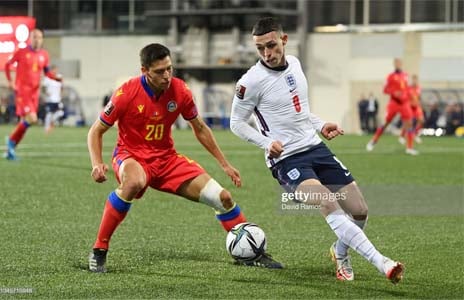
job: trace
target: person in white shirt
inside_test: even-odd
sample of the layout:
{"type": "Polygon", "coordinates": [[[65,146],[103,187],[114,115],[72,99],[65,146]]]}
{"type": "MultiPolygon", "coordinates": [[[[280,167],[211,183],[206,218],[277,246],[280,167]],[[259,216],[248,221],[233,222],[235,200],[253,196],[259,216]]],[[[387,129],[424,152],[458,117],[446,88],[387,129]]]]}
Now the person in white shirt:
{"type": "Polygon", "coordinates": [[[55,125],[60,119],[64,115],[63,106],[61,97],[63,88],[62,75],[58,74],[58,70],[56,66],[52,65],[50,70],[55,76],[55,78],[59,80],[52,79],[48,77],[44,77],[42,84],[42,87],[45,94],[46,103],[45,104],[46,113],[44,123],[44,128],[46,133],[49,133],[55,125]]]}
{"type": "Polygon", "coordinates": [[[336,275],[339,280],[354,280],[354,275],[348,250],[349,246],[370,262],[395,285],[403,278],[404,265],[382,255],[369,240],[363,231],[367,221],[367,205],[349,170],[335,156],[320,139],[317,133],[329,140],[343,134],[343,130],[336,124],[323,121],[309,110],[308,84],[298,59],[290,55],[285,55],[285,47],[289,36],[283,32],[282,25],[273,18],[261,18],[253,27],[252,35],[260,60],[245,73],[237,84],[231,112],[231,129],[237,136],[264,149],[266,162],[273,176],[286,191],[291,193],[300,203],[308,200],[307,195],[314,195],[322,193],[327,196],[313,198],[309,196],[310,204],[319,206],[322,214],[338,239],[330,248],[331,256],[336,263],[337,271],[336,275]],[[253,113],[258,131],[246,123],[253,113]],[[336,199],[331,196],[342,196],[336,199]]]}

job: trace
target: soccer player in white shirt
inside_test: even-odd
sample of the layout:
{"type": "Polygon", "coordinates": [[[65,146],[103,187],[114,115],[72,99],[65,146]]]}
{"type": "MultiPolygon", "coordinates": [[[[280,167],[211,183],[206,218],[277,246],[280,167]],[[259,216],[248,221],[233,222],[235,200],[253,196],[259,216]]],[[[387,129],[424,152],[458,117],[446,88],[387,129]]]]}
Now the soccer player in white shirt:
{"type": "Polygon", "coordinates": [[[61,74],[56,73],[58,70],[56,66],[52,65],[50,70],[54,75],[56,79],[52,79],[48,77],[44,77],[42,84],[42,87],[44,91],[46,100],[46,114],[44,122],[44,128],[46,133],[50,132],[54,125],[64,114],[63,109],[63,105],[61,101],[61,97],[63,85],[62,78],[61,74]]]}
{"type": "Polygon", "coordinates": [[[260,60],[245,73],[237,84],[231,112],[231,130],[239,137],[256,145],[265,151],[266,162],[273,175],[284,189],[296,195],[303,193],[323,193],[327,195],[344,195],[335,201],[330,197],[315,197],[310,204],[320,205],[320,211],[338,239],[330,248],[330,253],[337,266],[337,280],[354,280],[354,275],[348,250],[349,246],[370,262],[393,283],[397,283],[403,278],[404,265],[382,255],[369,240],[363,231],[367,220],[367,205],[349,170],[342,164],[320,139],[317,133],[329,140],[344,133],[337,124],[325,122],[310,112],[309,105],[307,80],[303,72],[299,61],[295,56],[285,55],[285,46],[288,40],[288,35],[284,33],[281,24],[272,18],[262,18],[254,25],[252,34],[260,60]],[[251,127],[247,122],[253,113],[259,132],[251,127]]]}

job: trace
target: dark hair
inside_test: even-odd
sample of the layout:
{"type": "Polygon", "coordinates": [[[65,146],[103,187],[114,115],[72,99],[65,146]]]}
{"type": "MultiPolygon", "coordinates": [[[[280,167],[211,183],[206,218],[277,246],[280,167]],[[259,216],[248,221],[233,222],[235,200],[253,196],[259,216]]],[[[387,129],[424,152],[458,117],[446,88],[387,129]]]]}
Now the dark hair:
{"type": "Polygon", "coordinates": [[[140,52],[140,61],[142,66],[148,69],[150,66],[154,61],[163,59],[168,56],[170,56],[170,50],[166,47],[163,45],[157,43],[153,43],[144,47],[140,52]]]}
{"type": "Polygon", "coordinates": [[[253,27],[252,31],[252,35],[256,36],[260,36],[273,31],[279,32],[283,32],[283,28],[279,21],[271,17],[266,17],[258,20],[253,27]]]}

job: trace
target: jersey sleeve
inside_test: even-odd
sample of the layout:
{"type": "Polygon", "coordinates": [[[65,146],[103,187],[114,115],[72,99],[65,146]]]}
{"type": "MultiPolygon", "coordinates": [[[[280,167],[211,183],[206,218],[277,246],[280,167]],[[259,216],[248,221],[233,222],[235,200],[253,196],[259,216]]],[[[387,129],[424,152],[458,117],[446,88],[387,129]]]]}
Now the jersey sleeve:
{"type": "Polygon", "coordinates": [[[187,121],[191,120],[197,117],[198,116],[198,112],[194,99],[193,95],[191,91],[188,87],[185,82],[182,82],[184,90],[183,93],[184,107],[181,113],[183,118],[187,121]]]}
{"type": "Polygon", "coordinates": [[[14,63],[18,61],[19,54],[20,50],[17,50],[10,59],[8,59],[4,66],[5,72],[6,77],[8,81],[11,81],[11,67],[14,63]]]}
{"type": "Polygon", "coordinates": [[[393,81],[391,73],[387,78],[384,88],[384,93],[390,95],[394,94],[393,93],[393,81]]]}
{"type": "Polygon", "coordinates": [[[245,76],[239,80],[236,86],[236,92],[233,99],[231,114],[230,125],[232,132],[244,140],[252,143],[263,149],[268,149],[269,145],[273,142],[273,140],[261,134],[247,123],[259,102],[259,85],[257,81],[247,79],[247,76],[245,76]]]}
{"type": "Polygon", "coordinates": [[[323,120],[318,116],[310,112],[309,116],[310,118],[310,120],[317,132],[321,132],[323,127],[324,126],[326,122],[323,120]]]}
{"type": "Polygon", "coordinates": [[[125,91],[128,86],[124,85],[115,91],[110,100],[100,114],[99,119],[105,126],[112,127],[114,124],[122,115],[125,112],[129,98],[127,91],[125,91]]]}

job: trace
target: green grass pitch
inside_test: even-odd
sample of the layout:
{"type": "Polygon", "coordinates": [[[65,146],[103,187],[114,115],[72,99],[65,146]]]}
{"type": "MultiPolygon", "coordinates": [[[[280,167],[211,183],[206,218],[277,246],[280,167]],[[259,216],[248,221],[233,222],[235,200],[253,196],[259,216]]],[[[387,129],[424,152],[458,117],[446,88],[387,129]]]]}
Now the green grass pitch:
{"type": "MultiPolygon", "coordinates": [[[[335,280],[334,267],[328,256],[328,250],[335,237],[323,219],[315,212],[291,213],[280,210],[278,187],[265,166],[261,150],[240,140],[227,131],[215,131],[217,139],[228,158],[242,173],[243,188],[235,188],[216,163],[203,149],[188,130],[173,132],[178,150],[198,162],[225,187],[230,190],[249,220],[259,224],[267,234],[269,252],[277,259],[286,264],[286,269],[280,271],[234,266],[225,249],[225,234],[208,207],[170,195],[151,190],[133,206],[129,215],[113,236],[108,262],[109,274],[93,274],[86,271],[87,256],[94,240],[106,197],[117,185],[111,170],[107,183],[99,184],[92,182],[86,143],[87,128],[57,128],[47,137],[41,127],[32,127],[17,151],[20,160],[16,162],[0,160],[0,298],[109,298],[113,299],[148,298],[265,299],[274,298],[297,299],[341,298],[437,299],[462,298],[464,294],[464,140],[456,138],[423,138],[424,142],[416,148],[422,153],[417,157],[405,156],[403,148],[392,135],[383,137],[373,153],[365,153],[364,148],[369,136],[344,136],[327,143],[339,159],[348,167],[364,190],[370,209],[369,223],[366,229],[367,235],[382,253],[406,264],[405,280],[395,287],[356,253],[352,253],[355,276],[355,282],[339,282],[335,280]],[[27,293],[11,295],[15,288],[27,288],[27,293]]],[[[112,129],[105,137],[104,158],[109,162],[117,130],[112,129]]],[[[12,126],[0,126],[0,137],[11,132],[12,126]]]]}

